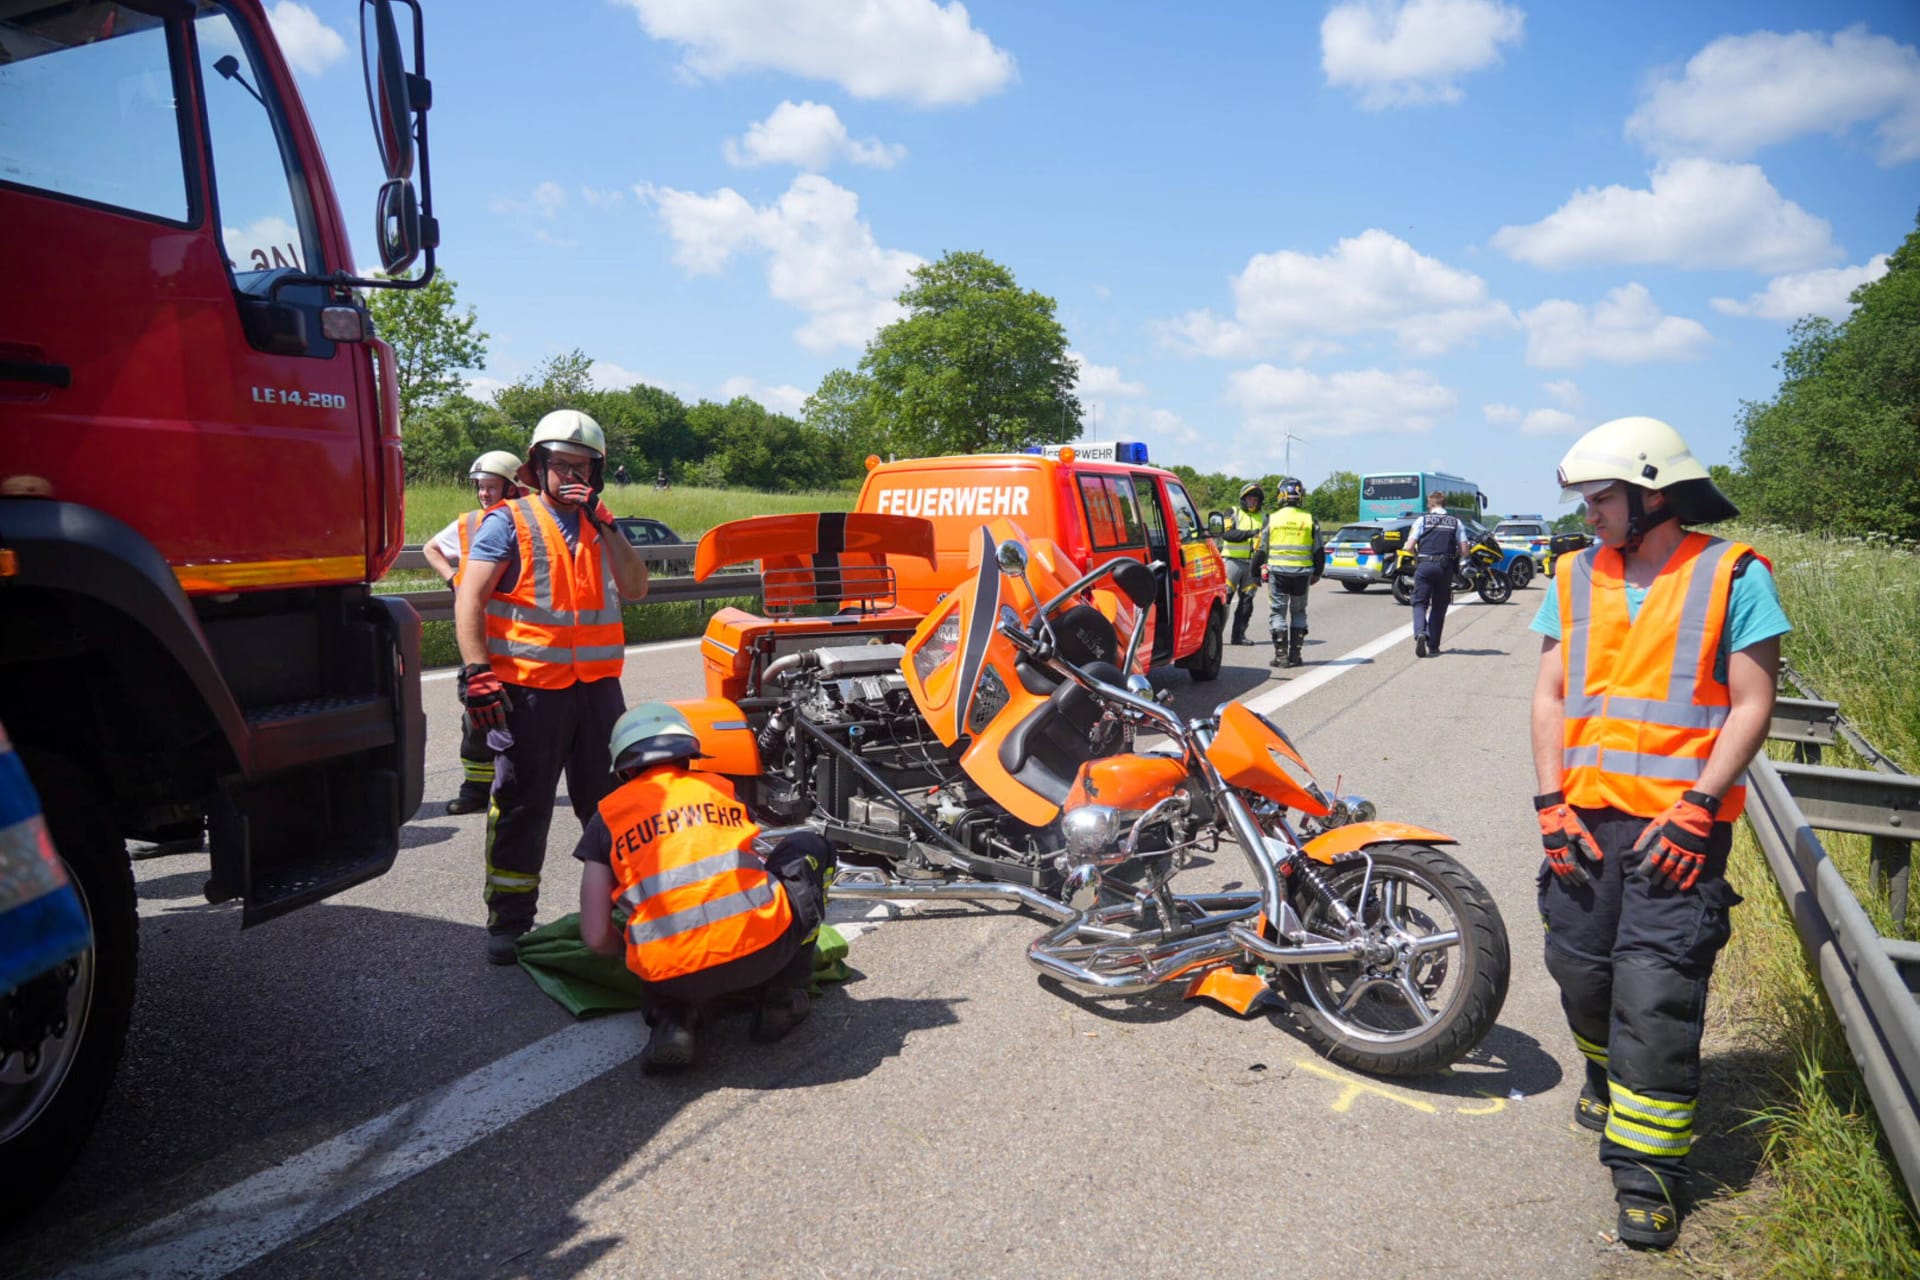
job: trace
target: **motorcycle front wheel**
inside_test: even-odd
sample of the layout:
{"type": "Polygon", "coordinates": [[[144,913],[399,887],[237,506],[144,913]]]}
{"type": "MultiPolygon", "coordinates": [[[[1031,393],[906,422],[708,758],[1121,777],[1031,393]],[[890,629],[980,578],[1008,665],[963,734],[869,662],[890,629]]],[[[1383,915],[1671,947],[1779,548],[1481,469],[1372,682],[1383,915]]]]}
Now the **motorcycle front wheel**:
{"type": "Polygon", "coordinates": [[[1413,574],[1409,572],[1396,572],[1391,580],[1391,593],[1396,603],[1405,607],[1411,603],[1413,587],[1413,574]]]}
{"type": "MultiPolygon", "coordinates": [[[[1306,1034],[1334,1060],[1357,1070],[1383,1076],[1409,1076],[1441,1071],[1471,1051],[1493,1027],[1505,1000],[1510,976],[1510,950],[1504,923],[1488,891],[1470,872],[1442,850],[1427,845],[1393,844],[1370,847],[1371,867],[1359,856],[1335,868],[1315,867],[1328,889],[1360,922],[1374,953],[1365,959],[1284,968],[1293,1012],[1306,1034]]],[[[1297,873],[1293,878],[1294,905],[1307,929],[1335,939],[1346,936],[1323,898],[1297,873]]]]}
{"type": "Polygon", "coordinates": [[[1504,604],[1510,599],[1513,589],[1513,583],[1505,573],[1498,570],[1490,569],[1485,571],[1477,585],[1479,596],[1485,602],[1491,604],[1504,604]]]}

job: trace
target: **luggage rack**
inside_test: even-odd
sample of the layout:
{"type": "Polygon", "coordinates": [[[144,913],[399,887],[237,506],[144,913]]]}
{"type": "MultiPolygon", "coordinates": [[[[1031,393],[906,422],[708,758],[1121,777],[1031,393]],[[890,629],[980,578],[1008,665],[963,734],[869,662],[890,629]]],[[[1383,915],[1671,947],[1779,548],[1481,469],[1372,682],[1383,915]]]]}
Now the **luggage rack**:
{"type": "Polygon", "coordinates": [[[851,564],[831,566],[812,565],[764,568],[761,576],[763,609],[769,617],[790,617],[811,606],[825,606],[842,613],[873,613],[892,608],[897,603],[896,576],[891,565],[851,564]]]}

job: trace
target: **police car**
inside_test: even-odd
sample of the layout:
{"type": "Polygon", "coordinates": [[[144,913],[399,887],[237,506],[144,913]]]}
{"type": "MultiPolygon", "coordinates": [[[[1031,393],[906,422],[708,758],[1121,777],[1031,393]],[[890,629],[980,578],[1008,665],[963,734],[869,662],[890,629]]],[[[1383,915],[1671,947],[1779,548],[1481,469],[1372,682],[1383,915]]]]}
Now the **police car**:
{"type": "Polygon", "coordinates": [[[1390,525],[1408,526],[1410,521],[1400,520],[1390,522],[1370,521],[1351,523],[1337,530],[1327,544],[1327,556],[1324,577],[1338,581],[1349,592],[1364,592],[1369,585],[1390,582],[1392,567],[1373,552],[1371,542],[1375,533],[1390,525]]]}
{"type": "Polygon", "coordinates": [[[1494,529],[1495,539],[1503,549],[1519,551],[1529,556],[1538,568],[1544,569],[1549,559],[1550,526],[1542,515],[1514,515],[1502,520],[1494,529]]]}

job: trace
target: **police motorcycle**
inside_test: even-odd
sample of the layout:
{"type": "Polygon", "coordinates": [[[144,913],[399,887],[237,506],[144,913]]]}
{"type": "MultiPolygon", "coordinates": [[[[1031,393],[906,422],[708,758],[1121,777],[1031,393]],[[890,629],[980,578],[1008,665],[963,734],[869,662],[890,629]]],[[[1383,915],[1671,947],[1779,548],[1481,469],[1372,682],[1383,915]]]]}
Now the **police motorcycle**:
{"type": "MultiPolygon", "coordinates": [[[[1453,592],[1459,596],[1471,590],[1477,592],[1481,600],[1490,604],[1503,604],[1509,600],[1516,585],[1516,566],[1524,561],[1526,577],[1517,584],[1532,580],[1532,563],[1525,552],[1501,548],[1490,532],[1470,544],[1454,575],[1453,592]]],[[[1410,550],[1400,547],[1395,539],[1392,550],[1398,554],[1396,569],[1391,582],[1391,590],[1396,603],[1411,605],[1414,583],[1415,562],[1410,550]]]]}
{"type": "MultiPolygon", "coordinates": [[[[1070,990],[1096,997],[1127,997],[1176,983],[1187,997],[1209,997],[1241,1013],[1275,1001],[1330,1059],[1389,1077],[1440,1071],[1470,1052],[1494,1025],[1509,986],[1510,950],[1504,923],[1486,887],[1451,853],[1452,836],[1410,824],[1379,821],[1367,800],[1326,794],[1283,729],[1235,701],[1191,720],[1171,710],[1144,677],[1141,644],[1157,589],[1150,566],[1120,558],[1083,573],[1053,545],[1001,519],[979,529],[972,551],[977,570],[895,644],[885,642],[898,617],[882,608],[813,637],[764,645],[738,698],[685,704],[709,758],[695,764],[729,773],[769,839],[802,826],[821,832],[840,849],[833,898],[1008,901],[1049,921],[1026,951],[1035,970],[1070,990]],[[1247,861],[1250,887],[1194,885],[1206,855],[1233,844],[1247,861]],[[1163,735],[1165,746],[1135,751],[1134,734],[1163,735]]],[[[852,575],[885,569],[847,563],[861,531],[834,529],[833,591],[852,575]]],[[[917,555],[905,530],[886,534],[887,549],[917,555]]],[[[703,543],[695,575],[715,561],[703,543]]]]}

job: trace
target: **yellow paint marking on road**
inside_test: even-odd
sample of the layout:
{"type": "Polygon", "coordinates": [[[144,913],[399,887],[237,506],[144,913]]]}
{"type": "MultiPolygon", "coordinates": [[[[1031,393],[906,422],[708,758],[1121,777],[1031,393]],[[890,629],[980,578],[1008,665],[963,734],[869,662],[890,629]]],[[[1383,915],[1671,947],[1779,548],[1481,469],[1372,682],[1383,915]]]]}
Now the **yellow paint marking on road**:
{"type": "Polygon", "coordinates": [[[1296,1066],[1346,1087],[1331,1107],[1337,1113],[1347,1113],[1359,1097],[1365,1094],[1373,1094],[1428,1114],[1438,1114],[1438,1108],[1430,1103],[1383,1086],[1360,1080],[1325,1066],[1314,1060],[1296,1060],[1296,1066]]]}
{"type": "Polygon", "coordinates": [[[1497,1095],[1484,1093],[1481,1095],[1489,1100],[1488,1105],[1484,1106],[1460,1106],[1455,1108],[1456,1113],[1464,1115],[1489,1115],[1498,1113],[1504,1110],[1506,1099],[1497,1095]]]}

